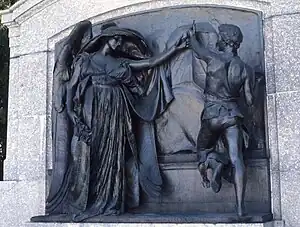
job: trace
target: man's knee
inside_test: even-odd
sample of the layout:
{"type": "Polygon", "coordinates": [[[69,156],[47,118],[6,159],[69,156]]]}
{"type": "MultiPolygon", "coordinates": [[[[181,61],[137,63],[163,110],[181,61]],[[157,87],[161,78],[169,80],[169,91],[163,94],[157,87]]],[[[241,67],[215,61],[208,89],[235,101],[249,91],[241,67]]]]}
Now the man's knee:
{"type": "Polygon", "coordinates": [[[243,159],[242,159],[238,157],[234,157],[232,158],[231,156],[231,162],[234,167],[244,167],[244,163],[243,159]]]}
{"type": "Polygon", "coordinates": [[[232,156],[230,157],[232,166],[237,170],[242,171],[246,170],[245,169],[245,166],[243,158],[237,155],[236,156],[232,156]]]}
{"type": "Polygon", "coordinates": [[[229,154],[232,165],[237,166],[243,164],[243,158],[242,149],[239,149],[239,148],[238,144],[234,144],[230,146],[229,147],[229,154]]]}

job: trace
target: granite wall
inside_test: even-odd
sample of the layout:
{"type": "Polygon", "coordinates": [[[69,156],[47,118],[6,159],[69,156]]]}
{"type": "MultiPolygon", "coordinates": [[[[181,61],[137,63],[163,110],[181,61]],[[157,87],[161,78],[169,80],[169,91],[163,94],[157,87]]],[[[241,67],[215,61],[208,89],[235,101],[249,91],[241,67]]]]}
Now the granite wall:
{"type": "MultiPolygon", "coordinates": [[[[5,162],[4,177],[5,181],[0,182],[0,226],[54,226],[28,223],[31,216],[44,213],[47,169],[51,168],[51,121],[52,73],[54,58],[54,46],[56,42],[65,37],[76,23],[84,19],[89,19],[94,23],[108,19],[151,9],[159,9],[165,7],[174,7],[182,5],[209,5],[252,10],[262,12],[265,53],[265,58],[267,89],[267,105],[266,110],[268,150],[270,157],[270,171],[272,210],[275,221],[267,224],[204,225],[196,224],[180,224],[171,226],[244,226],[263,226],[267,227],[280,226],[295,227],[299,226],[300,208],[299,186],[300,176],[300,153],[298,149],[300,145],[300,115],[298,111],[300,104],[300,80],[298,58],[300,54],[300,7],[299,0],[160,0],[153,1],[139,0],[114,0],[110,1],[102,0],[21,0],[9,9],[1,12],[2,16],[2,22],[9,27],[10,45],[11,51],[9,97],[7,157],[5,162]]],[[[152,224],[133,224],[130,226],[159,226],[152,224]]],[[[68,226],[88,226],[74,224],[68,226]]]]}

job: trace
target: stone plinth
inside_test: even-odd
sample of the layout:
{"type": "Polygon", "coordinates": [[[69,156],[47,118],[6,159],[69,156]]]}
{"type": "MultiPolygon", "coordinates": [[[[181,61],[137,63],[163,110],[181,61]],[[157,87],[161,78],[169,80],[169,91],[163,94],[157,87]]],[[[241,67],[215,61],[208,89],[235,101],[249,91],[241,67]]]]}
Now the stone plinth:
{"type": "MultiPolygon", "coordinates": [[[[276,222],[259,223],[247,224],[207,224],[203,223],[191,224],[169,224],[171,223],[165,224],[152,224],[122,223],[109,223],[97,224],[97,227],[284,227],[283,223],[278,221],[276,222]]],[[[61,223],[27,223],[23,226],[26,227],[93,227],[96,225],[93,223],[71,223],[67,224],[61,223]]]]}

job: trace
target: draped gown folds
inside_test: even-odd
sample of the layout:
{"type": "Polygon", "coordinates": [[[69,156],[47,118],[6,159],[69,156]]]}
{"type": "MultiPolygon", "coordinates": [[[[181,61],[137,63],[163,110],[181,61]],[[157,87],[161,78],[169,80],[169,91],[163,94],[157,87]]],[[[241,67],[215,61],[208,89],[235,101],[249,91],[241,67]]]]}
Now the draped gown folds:
{"type": "MultiPolygon", "coordinates": [[[[59,159],[54,160],[53,176],[64,176],[57,180],[53,178],[47,200],[46,209],[46,214],[66,214],[75,215],[74,221],[81,221],[92,216],[103,215],[111,215],[123,213],[126,207],[132,208],[140,205],[140,188],[150,196],[156,196],[160,194],[162,187],[162,179],[159,168],[156,151],[154,120],[163,113],[173,99],[173,95],[167,78],[168,74],[164,64],[145,71],[132,71],[129,65],[130,58],[116,58],[109,55],[103,55],[96,46],[91,50],[86,48],[74,60],[70,70],[71,80],[66,82],[67,90],[67,108],[70,99],[74,110],[79,119],[80,124],[70,122],[70,126],[67,131],[61,128],[55,129],[54,135],[65,132],[72,137],[70,140],[66,139],[60,143],[61,137],[55,137],[54,146],[54,152],[59,159]],[[91,137],[88,141],[81,129],[82,125],[90,130],[91,137]],[[60,151],[64,159],[60,159],[59,153],[60,151]],[[71,141],[71,145],[67,148],[69,141],[71,141]]],[[[104,31],[88,43],[92,43],[115,35],[122,35],[124,39],[124,44],[136,45],[136,50],[130,52],[134,59],[145,59],[151,57],[139,47],[143,44],[145,49],[149,48],[140,36],[131,30],[120,28],[112,28],[104,31]]],[[[65,116],[69,122],[70,117],[65,116]]]]}
{"type": "Polygon", "coordinates": [[[132,124],[130,114],[122,87],[122,85],[136,88],[137,86],[130,73],[130,69],[126,64],[110,57],[104,56],[100,53],[96,53],[89,55],[82,55],[76,64],[73,76],[70,85],[77,89],[73,100],[75,105],[79,106],[77,115],[81,116],[84,123],[91,129],[92,135],[90,147],[75,134],[72,140],[72,151],[73,169],[71,172],[71,188],[68,201],[79,211],[86,211],[91,216],[102,214],[108,215],[113,214],[118,214],[124,212],[125,151],[126,143],[130,146],[133,157],[137,158],[137,151],[135,139],[132,130],[132,124]]]}

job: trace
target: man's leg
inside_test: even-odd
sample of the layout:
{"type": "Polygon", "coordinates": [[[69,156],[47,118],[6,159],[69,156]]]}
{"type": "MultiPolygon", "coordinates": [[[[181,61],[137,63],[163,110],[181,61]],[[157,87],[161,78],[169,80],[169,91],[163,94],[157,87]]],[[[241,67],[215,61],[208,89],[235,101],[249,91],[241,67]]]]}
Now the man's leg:
{"type": "Polygon", "coordinates": [[[207,166],[205,162],[201,163],[199,163],[198,169],[202,178],[202,183],[203,187],[208,188],[210,187],[210,182],[207,176],[207,166]]]}
{"type": "Polygon", "coordinates": [[[236,124],[236,125],[226,128],[224,133],[225,137],[226,144],[228,149],[231,162],[234,168],[234,182],[237,204],[237,211],[239,216],[243,216],[245,215],[244,208],[244,199],[246,180],[246,171],[243,159],[243,155],[242,151],[243,145],[243,141],[242,132],[240,126],[236,124]]]}
{"type": "Polygon", "coordinates": [[[222,184],[221,175],[222,177],[222,172],[224,165],[224,164],[218,161],[216,160],[218,159],[211,159],[210,162],[210,167],[213,171],[211,181],[211,187],[214,192],[217,193],[220,191],[222,184]]]}
{"type": "Polygon", "coordinates": [[[198,167],[200,174],[202,178],[202,182],[203,186],[207,188],[210,187],[210,181],[208,180],[207,173],[207,169],[208,165],[207,160],[207,156],[214,148],[217,142],[218,136],[219,138],[219,134],[215,132],[213,132],[212,128],[212,124],[211,120],[203,120],[202,123],[200,131],[198,135],[197,142],[197,149],[199,165],[198,167]]]}

